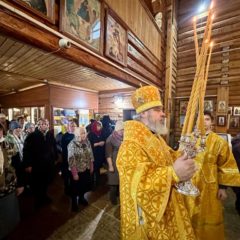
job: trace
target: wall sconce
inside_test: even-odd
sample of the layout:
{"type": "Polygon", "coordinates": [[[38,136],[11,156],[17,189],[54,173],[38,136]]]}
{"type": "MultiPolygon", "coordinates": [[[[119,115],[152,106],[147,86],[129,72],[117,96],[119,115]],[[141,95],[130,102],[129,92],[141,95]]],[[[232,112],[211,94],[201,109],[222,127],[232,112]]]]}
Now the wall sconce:
{"type": "Polygon", "coordinates": [[[123,97],[121,96],[114,96],[114,103],[117,107],[122,108],[123,106],[123,97]]]}

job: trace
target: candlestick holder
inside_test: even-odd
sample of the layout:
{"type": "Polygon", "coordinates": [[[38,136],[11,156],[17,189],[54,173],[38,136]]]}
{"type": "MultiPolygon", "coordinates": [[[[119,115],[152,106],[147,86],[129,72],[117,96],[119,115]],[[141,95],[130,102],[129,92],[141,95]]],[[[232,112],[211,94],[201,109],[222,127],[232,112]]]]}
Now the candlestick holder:
{"type": "MultiPolygon", "coordinates": [[[[187,156],[189,158],[195,158],[197,154],[204,151],[205,149],[206,142],[206,138],[205,136],[201,136],[200,138],[200,132],[196,129],[193,134],[193,135],[182,136],[180,140],[180,146],[179,150],[183,151],[187,156]],[[200,139],[200,143],[198,147],[197,145],[198,139],[200,139]]],[[[198,196],[200,193],[199,189],[190,181],[192,180],[187,180],[189,181],[186,181],[175,184],[175,186],[178,192],[185,195],[190,196],[198,196]]]]}

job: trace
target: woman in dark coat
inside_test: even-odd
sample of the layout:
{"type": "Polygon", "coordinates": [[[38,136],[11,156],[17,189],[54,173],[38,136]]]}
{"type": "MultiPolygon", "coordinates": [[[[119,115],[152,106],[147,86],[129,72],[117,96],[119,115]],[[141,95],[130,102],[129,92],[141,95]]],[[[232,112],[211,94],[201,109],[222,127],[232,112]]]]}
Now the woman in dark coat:
{"type": "Polygon", "coordinates": [[[92,124],[92,128],[91,131],[88,136],[89,141],[90,141],[93,152],[94,159],[94,163],[93,182],[95,188],[99,183],[100,177],[100,169],[105,161],[105,139],[102,132],[102,126],[101,122],[96,121],[92,124]]]}
{"type": "Polygon", "coordinates": [[[116,162],[118,151],[123,139],[123,122],[121,121],[117,121],[116,124],[114,132],[107,138],[106,145],[106,157],[108,164],[108,183],[110,187],[110,200],[113,205],[117,204],[117,197],[119,189],[119,176],[118,171],[116,167],[116,162]]]}

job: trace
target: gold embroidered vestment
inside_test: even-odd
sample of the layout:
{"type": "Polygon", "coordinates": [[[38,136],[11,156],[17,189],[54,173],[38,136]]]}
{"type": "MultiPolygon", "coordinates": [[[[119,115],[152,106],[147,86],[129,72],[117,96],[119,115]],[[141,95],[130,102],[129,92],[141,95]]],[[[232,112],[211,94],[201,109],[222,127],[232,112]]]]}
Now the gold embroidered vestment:
{"type": "Polygon", "coordinates": [[[173,186],[176,181],[176,176],[172,167],[172,163],[176,157],[176,152],[169,148],[163,139],[158,137],[154,134],[143,124],[137,121],[129,121],[125,123],[124,132],[124,140],[119,150],[117,163],[120,179],[121,224],[121,234],[122,240],[127,240],[134,239],[139,240],[143,239],[158,240],[191,240],[195,239],[192,227],[191,227],[189,215],[185,207],[182,195],[176,192],[173,186]],[[139,208],[142,213],[142,218],[139,222],[139,208]]]}

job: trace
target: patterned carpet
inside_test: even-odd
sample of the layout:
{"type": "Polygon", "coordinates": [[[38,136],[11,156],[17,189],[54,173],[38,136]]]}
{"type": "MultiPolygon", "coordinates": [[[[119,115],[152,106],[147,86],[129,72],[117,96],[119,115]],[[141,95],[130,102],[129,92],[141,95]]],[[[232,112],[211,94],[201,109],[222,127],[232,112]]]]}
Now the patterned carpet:
{"type": "Polygon", "coordinates": [[[112,240],[116,240],[120,239],[119,232],[119,205],[114,206],[109,203],[107,194],[105,194],[95,202],[90,205],[86,207],[77,214],[54,232],[47,240],[107,240],[105,239],[112,240]]]}

